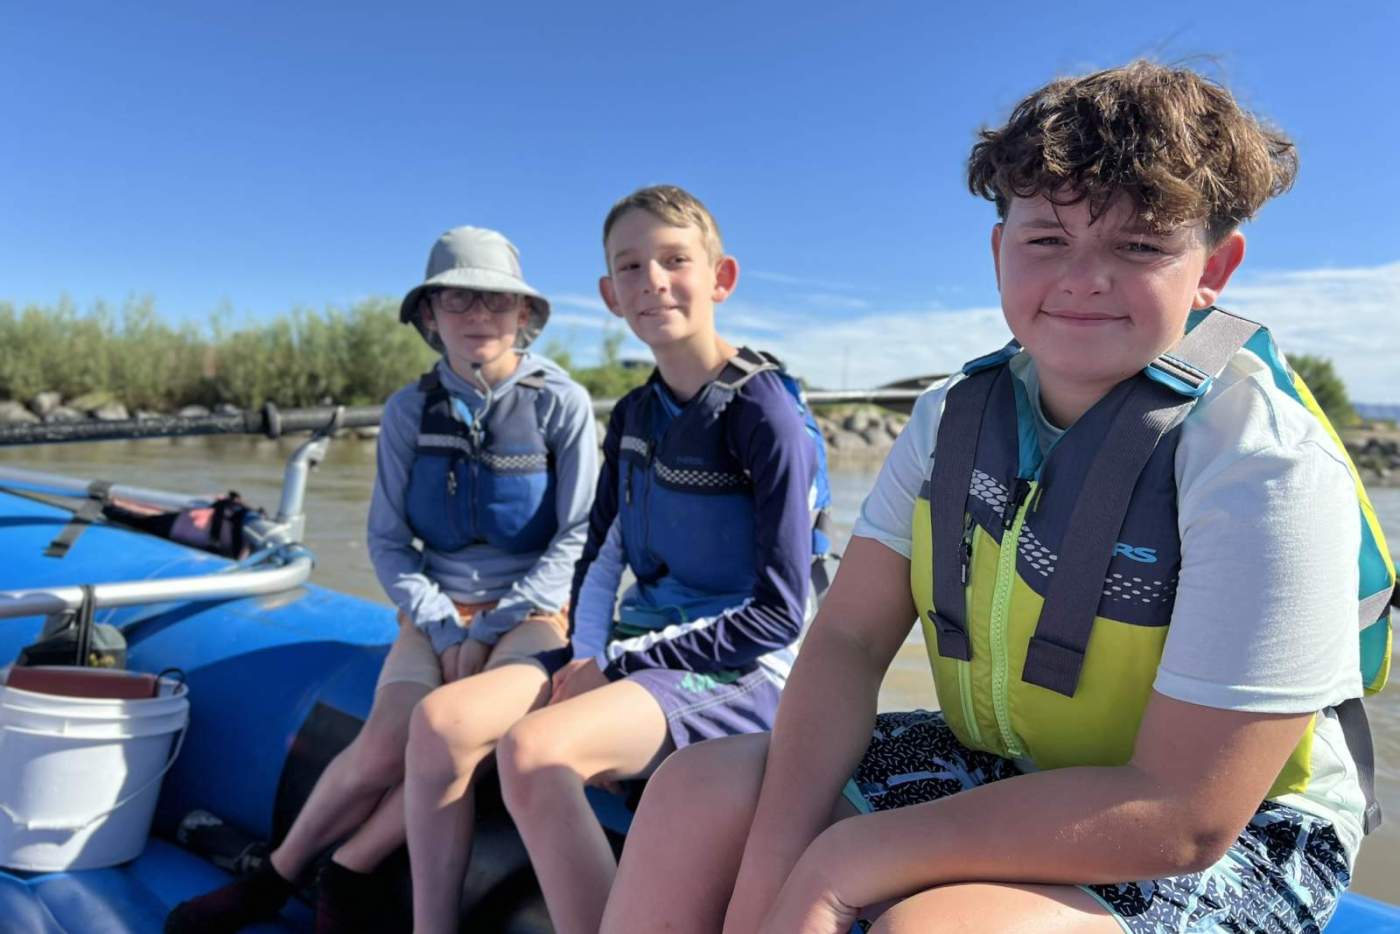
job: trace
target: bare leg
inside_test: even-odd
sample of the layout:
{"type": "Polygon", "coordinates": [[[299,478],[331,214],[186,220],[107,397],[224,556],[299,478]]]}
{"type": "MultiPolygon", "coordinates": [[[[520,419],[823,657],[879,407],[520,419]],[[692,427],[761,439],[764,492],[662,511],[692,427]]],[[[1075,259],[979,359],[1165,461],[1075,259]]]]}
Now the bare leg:
{"type": "Polygon", "coordinates": [[[407,753],[408,766],[404,802],[412,877],[415,929],[420,932],[456,932],[461,889],[469,858],[474,821],[472,784],[502,735],[517,720],[549,699],[549,680],[544,670],[532,662],[511,661],[523,654],[562,645],[561,637],[548,624],[526,621],[502,639],[484,673],[439,688],[422,701],[412,716],[407,753]]]}
{"type": "MultiPolygon", "coordinates": [[[[369,719],[351,744],[336,757],[321,775],[284,841],[271,854],[272,867],[285,879],[294,880],[320,851],[353,830],[369,817],[388,791],[402,780],[409,719],[416,704],[428,693],[428,686],[407,681],[387,684],[377,694],[369,719]]],[[[393,849],[391,845],[379,858],[393,849]]]]}
{"type": "Polygon", "coordinates": [[[1092,896],[1077,887],[1057,885],[965,883],[938,887],[903,900],[882,915],[872,930],[877,934],[918,934],[935,929],[941,932],[981,932],[986,931],[1067,934],[1071,932],[1099,932],[1113,934],[1121,930],[1118,924],[1092,896]]]}
{"type": "Polygon", "coordinates": [[[668,931],[710,934],[721,929],[759,794],[769,740],[767,733],[722,738],[684,749],[667,759],[648,783],[631,828],[601,927],[602,932],[668,931]],[[677,846],[676,827],[686,828],[684,846],[677,846]]]}
{"type": "Polygon", "coordinates": [[[597,932],[617,867],[612,851],[583,791],[586,782],[617,780],[648,775],[673,748],[662,709],[641,685],[621,680],[535,712],[512,728],[499,743],[497,755],[504,799],[529,852],[555,928],[562,934],[597,932]]]}

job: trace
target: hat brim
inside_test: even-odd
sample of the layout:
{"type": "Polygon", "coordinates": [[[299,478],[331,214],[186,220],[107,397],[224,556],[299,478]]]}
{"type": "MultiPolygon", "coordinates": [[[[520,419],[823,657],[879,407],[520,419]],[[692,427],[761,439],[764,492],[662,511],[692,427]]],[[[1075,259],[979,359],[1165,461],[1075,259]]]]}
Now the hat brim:
{"type": "Polygon", "coordinates": [[[407,293],[400,305],[400,323],[412,323],[431,347],[441,352],[443,348],[439,339],[424,327],[418,309],[425,292],[432,289],[448,287],[518,294],[528,297],[530,308],[528,320],[517,336],[517,347],[522,349],[529,346],[538,336],[550,317],[550,304],[546,298],[519,278],[485,269],[452,268],[430,278],[407,293]]]}

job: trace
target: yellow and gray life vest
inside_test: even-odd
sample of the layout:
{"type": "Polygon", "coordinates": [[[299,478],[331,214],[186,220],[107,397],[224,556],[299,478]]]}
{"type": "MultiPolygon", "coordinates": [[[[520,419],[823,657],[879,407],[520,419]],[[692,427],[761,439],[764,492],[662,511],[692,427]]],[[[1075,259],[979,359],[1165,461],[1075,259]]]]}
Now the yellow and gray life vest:
{"type": "MultiPolygon", "coordinates": [[[[1174,462],[1181,424],[1236,352],[1245,347],[1267,364],[1278,387],[1325,425],[1353,474],[1362,518],[1360,610],[1361,668],[1366,694],[1380,690],[1388,675],[1391,643],[1388,607],[1396,576],[1378,521],[1344,448],[1305,385],[1288,368],[1265,327],[1217,309],[1192,314],[1186,337],[1138,376],[1117,385],[1042,455],[1025,389],[1006,364],[1020,349],[1016,343],[964,367],[965,377],[947,392],[932,468],[915,505],[911,581],[945,719],[964,744],[1010,758],[1027,758],[1040,768],[1127,763],[1162,655],[1174,604],[1180,554],[1174,462]]],[[[1379,822],[1373,785],[1369,731],[1359,699],[1337,709],[1367,797],[1366,829],[1379,822]]],[[[1269,797],[1303,791],[1310,779],[1311,726],[1270,790],[1269,797]]]]}

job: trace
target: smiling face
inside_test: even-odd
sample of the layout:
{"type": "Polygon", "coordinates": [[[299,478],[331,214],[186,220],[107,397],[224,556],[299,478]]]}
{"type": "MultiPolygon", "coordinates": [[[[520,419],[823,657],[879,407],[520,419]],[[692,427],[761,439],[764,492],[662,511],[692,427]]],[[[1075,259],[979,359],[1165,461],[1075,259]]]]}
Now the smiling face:
{"type": "Polygon", "coordinates": [[[616,219],[605,244],[610,274],[600,279],[600,293],[611,312],[625,319],[635,335],[654,350],[691,340],[714,341],[714,305],[728,297],[737,280],[737,263],[729,256],[713,258],[708,253],[702,231],[694,226],[673,226],[646,211],[633,208],[616,219]]]}
{"type": "Polygon", "coordinates": [[[449,301],[456,296],[444,296],[448,292],[462,293],[467,290],[443,290],[432,294],[419,305],[423,323],[428,330],[436,333],[442,341],[450,366],[461,375],[468,376],[473,367],[487,368],[509,359],[514,350],[518,333],[527,323],[529,311],[524,296],[516,296],[504,312],[491,311],[481,300],[471,302],[465,311],[455,312],[449,309],[459,308],[465,303],[449,301]]]}
{"type": "Polygon", "coordinates": [[[1243,237],[1237,231],[1209,250],[1200,223],[1157,234],[1140,221],[1130,199],[1122,198],[1092,224],[1087,201],[1059,207],[1039,196],[1013,199],[1004,222],[993,230],[992,244],[1004,316],[1011,331],[1035,360],[1047,415],[1065,427],[1120,381],[1140,370],[1181,338],[1189,311],[1211,305],[1243,257],[1243,237]]]}

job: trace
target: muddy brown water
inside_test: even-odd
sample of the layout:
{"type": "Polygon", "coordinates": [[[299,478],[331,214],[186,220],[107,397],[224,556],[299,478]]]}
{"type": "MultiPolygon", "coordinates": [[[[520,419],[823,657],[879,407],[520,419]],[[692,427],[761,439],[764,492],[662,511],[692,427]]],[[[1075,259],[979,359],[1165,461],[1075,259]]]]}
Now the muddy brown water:
{"type": "MultiPolygon", "coordinates": [[[[237,490],[249,500],[273,509],[278,501],[283,466],[295,443],[241,438],[194,438],[184,439],[0,448],[0,463],[91,479],[99,477],[141,486],[200,494],[237,490]]],[[[379,602],[388,602],[377,585],[363,536],[374,469],[374,443],[348,439],[333,442],[325,463],[311,476],[307,489],[307,543],[319,557],[312,578],[316,583],[379,602]]],[[[1367,702],[1376,744],[1378,793],[1388,819],[1364,842],[1352,889],[1391,902],[1400,902],[1400,681],[1398,677],[1388,690],[1367,702]]],[[[880,709],[899,709],[937,703],[921,636],[915,630],[886,675],[880,698],[880,709]]],[[[871,485],[879,465],[875,458],[841,458],[833,463],[832,480],[837,543],[843,548],[861,501],[871,485]]],[[[1384,530],[1392,544],[1400,547],[1400,488],[1372,490],[1384,530]]]]}

